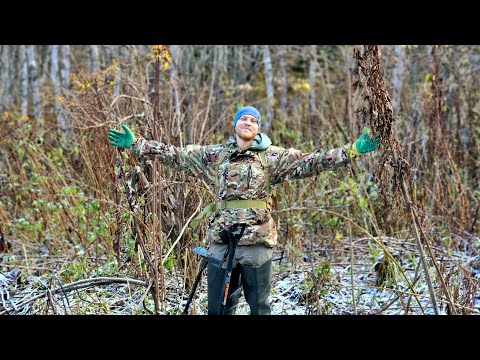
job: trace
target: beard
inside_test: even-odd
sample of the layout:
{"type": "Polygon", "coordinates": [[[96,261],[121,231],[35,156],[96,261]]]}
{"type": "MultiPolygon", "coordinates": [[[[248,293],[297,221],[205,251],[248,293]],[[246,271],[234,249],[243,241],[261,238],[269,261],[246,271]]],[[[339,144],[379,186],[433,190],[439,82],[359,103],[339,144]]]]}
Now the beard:
{"type": "Polygon", "coordinates": [[[246,129],[238,128],[236,131],[237,135],[243,140],[245,141],[249,141],[255,138],[257,134],[256,132],[246,129]]]}

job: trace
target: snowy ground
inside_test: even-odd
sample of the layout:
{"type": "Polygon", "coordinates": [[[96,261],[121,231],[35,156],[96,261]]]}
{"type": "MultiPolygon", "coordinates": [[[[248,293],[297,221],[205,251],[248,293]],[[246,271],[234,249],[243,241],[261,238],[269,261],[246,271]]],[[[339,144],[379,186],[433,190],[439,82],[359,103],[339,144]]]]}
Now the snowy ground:
{"type": "MultiPolygon", "coordinates": [[[[430,293],[419,258],[414,255],[415,246],[411,243],[404,242],[400,245],[392,242],[389,250],[401,266],[414,291],[414,297],[407,283],[399,272],[395,273],[397,284],[376,286],[378,275],[376,264],[382,259],[381,255],[373,261],[365,239],[358,239],[353,243],[354,250],[353,273],[348,250],[342,249],[343,253],[331,257],[337,261],[326,267],[326,258],[318,255],[322,251],[313,251],[314,255],[311,260],[306,255],[301,262],[279,264],[280,252],[276,252],[274,259],[271,294],[270,299],[273,315],[346,314],[381,314],[385,315],[416,314],[434,314],[430,293]],[[317,270],[317,297],[313,289],[312,267],[317,270]],[[352,290],[355,294],[355,302],[352,297],[352,290]]],[[[471,266],[473,258],[463,254],[450,252],[446,254],[439,248],[436,257],[444,277],[450,279],[449,285],[454,282],[458,283],[456,295],[452,295],[455,303],[465,307],[463,313],[480,315],[480,272],[471,266]]],[[[429,272],[435,291],[439,314],[448,314],[447,303],[434,267],[430,262],[429,272]]],[[[204,291],[196,300],[196,314],[206,313],[206,295],[204,291]]],[[[237,311],[237,315],[249,314],[249,307],[242,295],[237,311]]],[[[207,289],[204,283],[201,289],[207,289]]]]}
{"type": "MultiPolygon", "coordinates": [[[[356,239],[353,243],[354,254],[353,268],[349,257],[350,251],[345,245],[327,253],[320,248],[304,252],[304,258],[291,263],[277,250],[274,255],[270,301],[273,315],[372,314],[396,315],[403,314],[434,314],[431,298],[419,257],[415,253],[413,242],[390,242],[389,250],[397,260],[414,289],[413,293],[400,273],[395,271],[396,285],[377,286],[379,256],[365,239],[356,239]],[[327,262],[327,254],[333,260],[327,262]],[[355,299],[351,298],[354,291],[355,299]]],[[[52,295],[48,300],[46,296],[27,302],[28,297],[33,298],[58,282],[35,275],[22,286],[6,287],[0,283],[0,289],[4,294],[4,301],[0,305],[0,313],[21,314],[149,314],[154,308],[151,292],[146,292],[145,287],[123,284],[112,284],[52,295]]],[[[453,299],[457,306],[457,311],[466,314],[480,315],[480,273],[476,265],[478,258],[436,249],[436,258],[450,289],[454,288],[453,299]]],[[[182,313],[189,293],[183,289],[182,276],[166,271],[166,294],[161,310],[162,314],[176,315],[182,313]]],[[[207,311],[206,273],[204,273],[189,310],[189,314],[204,315],[207,311]]],[[[429,272],[433,283],[440,314],[447,314],[447,302],[435,269],[430,262],[429,272]]],[[[236,315],[249,315],[249,308],[242,294],[236,315]]]]}

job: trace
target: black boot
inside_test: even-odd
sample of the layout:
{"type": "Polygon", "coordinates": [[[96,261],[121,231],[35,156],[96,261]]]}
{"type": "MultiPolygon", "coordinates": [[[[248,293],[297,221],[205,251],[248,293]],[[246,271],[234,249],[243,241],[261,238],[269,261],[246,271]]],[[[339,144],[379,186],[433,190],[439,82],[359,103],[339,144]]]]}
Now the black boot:
{"type": "MultiPolygon", "coordinates": [[[[222,297],[223,284],[225,273],[225,269],[221,269],[215,264],[209,263],[207,267],[207,276],[208,298],[208,315],[218,315],[218,311],[222,297]]],[[[233,268],[230,283],[229,291],[224,313],[226,315],[234,315],[239,301],[240,291],[232,297],[229,295],[238,289],[240,272],[237,266],[236,268],[233,268]]]]}
{"type": "Polygon", "coordinates": [[[243,289],[246,300],[250,307],[251,315],[271,315],[271,309],[268,299],[270,292],[270,280],[272,261],[271,259],[259,267],[255,267],[242,265],[241,270],[243,289]]]}

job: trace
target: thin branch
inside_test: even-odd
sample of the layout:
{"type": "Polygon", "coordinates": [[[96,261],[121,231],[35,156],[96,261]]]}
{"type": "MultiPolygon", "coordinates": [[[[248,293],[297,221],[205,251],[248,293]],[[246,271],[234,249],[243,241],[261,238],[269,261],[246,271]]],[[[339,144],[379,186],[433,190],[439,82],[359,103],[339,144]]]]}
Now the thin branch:
{"type": "MultiPolygon", "coordinates": [[[[16,303],[16,307],[20,307],[29,303],[37,299],[45,296],[50,293],[54,295],[61,292],[65,293],[69,291],[83,289],[100,285],[107,285],[113,283],[122,283],[133,284],[142,286],[146,287],[149,285],[145,281],[128,278],[119,278],[101,277],[97,277],[99,278],[84,279],[71,283],[59,288],[53,288],[55,289],[48,288],[40,294],[28,299],[23,299],[16,303]]],[[[5,310],[0,312],[0,316],[8,312],[5,307],[5,310]]]]}

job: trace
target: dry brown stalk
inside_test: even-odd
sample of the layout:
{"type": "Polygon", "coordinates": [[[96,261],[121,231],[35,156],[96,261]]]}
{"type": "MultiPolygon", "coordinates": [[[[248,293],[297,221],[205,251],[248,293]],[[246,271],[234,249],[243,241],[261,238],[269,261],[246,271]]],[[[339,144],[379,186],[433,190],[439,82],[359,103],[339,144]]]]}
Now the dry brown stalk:
{"type": "MultiPolygon", "coordinates": [[[[382,165],[389,163],[393,169],[392,177],[393,182],[392,191],[397,204],[400,191],[403,195],[411,221],[425,276],[428,286],[435,314],[439,314],[436,296],[429,273],[420,235],[417,225],[421,227],[420,222],[414,210],[415,206],[408,190],[412,188],[411,184],[410,167],[407,161],[402,157],[402,153],[392,127],[394,121],[392,105],[384,84],[380,69],[380,52],[377,45],[364,46],[363,55],[357,48],[353,51],[358,63],[358,80],[355,86],[359,90],[364,101],[357,111],[361,113],[362,122],[371,126],[374,135],[379,135],[381,140],[382,162],[379,173],[386,174],[386,166],[382,165]]],[[[436,263],[435,258],[426,238],[424,238],[441,282],[445,294],[451,306],[451,313],[455,314],[453,302],[436,263]]]]}

